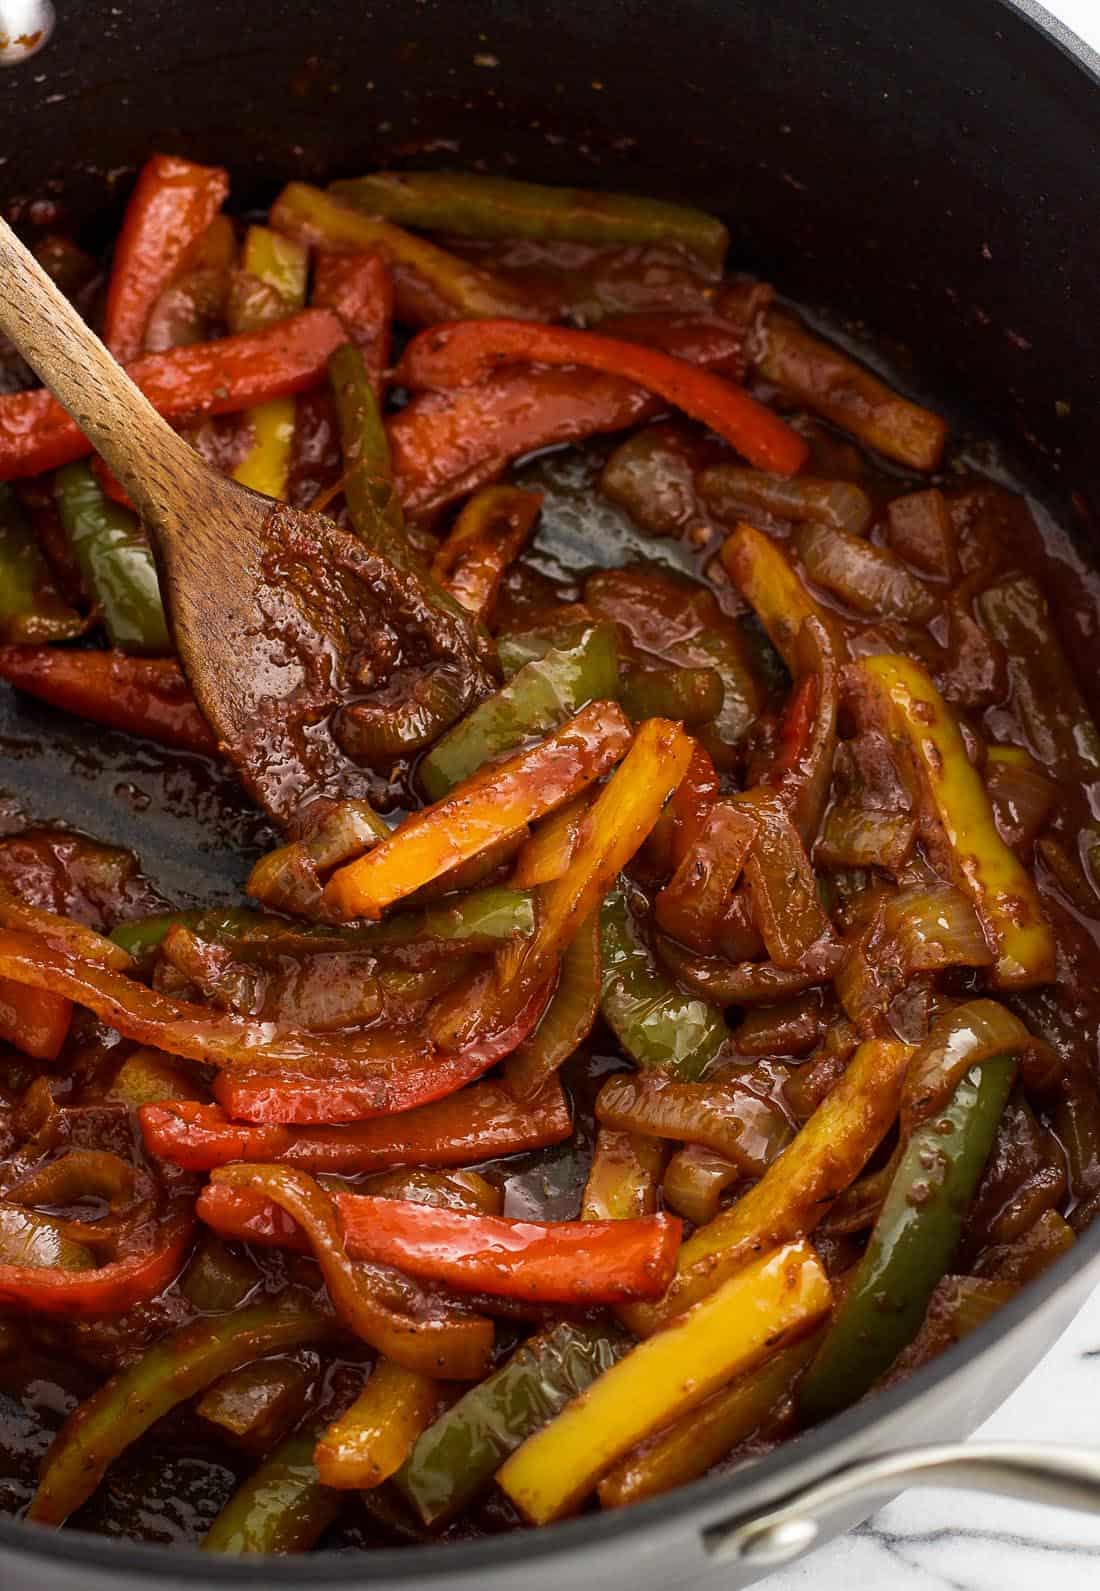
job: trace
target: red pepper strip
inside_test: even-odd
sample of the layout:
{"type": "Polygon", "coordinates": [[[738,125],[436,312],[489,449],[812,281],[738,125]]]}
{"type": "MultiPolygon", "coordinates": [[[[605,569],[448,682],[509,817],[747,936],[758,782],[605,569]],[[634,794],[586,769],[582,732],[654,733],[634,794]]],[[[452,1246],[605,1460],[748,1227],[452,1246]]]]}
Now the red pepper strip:
{"type": "MultiPolygon", "coordinates": [[[[536,1222],[436,1208],[412,1201],[338,1192],[333,1196],[348,1255],[392,1266],[409,1275],[440,1282],[459,1292],[481,1292],[533,1302],[589,1306],[612,1304],[634,1298],[659,1296],[672,1278],[682,1227],[679,1219],[662,1214],[619,1220],[536,1222]]],[[[198,1201],[198,1215],[225,1238],[272,1243],[297,1249],[308,1246],[303,1235],[263,1194],[251,1189],[232,1189],[210,1183],[198,1201]]]]}
{"type": "Polygon", "coordinates": [[[237,1164],[215,1170],[212,1183],[233,1190],[256,1191],[290,1215],[307,1236],[336,1314],[348,1327],[380,1353],[411,1370],[458,1380],[478,1380],[486,1373],[493,1347],[494,1329],[490,1321],[479,1316],[453,1312],[416,1316],[400,1313],[388,1297],[384,1278],[354,1267],[339,1226],[334,1200],[311,1176],[286,1166],[237,1164]]]}
{"type": "Polygon", "coordinates": [[[370,382],[376,396],[381,395],[390,358],[391,328],[394,311],[394,288],[391,273],[380,255],[371,253],[351,254],[319,253],[315,260],[311,301],[314,306],[331,310],[340,317],[348,337],[361,349],[370,382]]]}
{"type": "Polygon", "coordinates": [[[413,1163],[426,1166],[457,1166],[562,1142],[572,1134],[572,1120],[566,1096],[555,1078],[534,1100],[518,1104],[501,1084],[483,1081],[434,1103],[394,1117],[306,1130],[232,1123],[219,1107],[184,1100],[141,1107],[139,1114],[146,1147],[154,1154],[188,1170],[209,1170],[236,1160],[275,1160],[310,1170],[349,1175],[413,1163]]]}
{"type": "Polygon", "coordinates": [[[68,999],[45,990],[32,988],[6,978],[0,978],[0,1039],[14,1046],[26,1055],[39,1060],[52,1061],[56,1059],[68,1034],[72,1016],[72,1002],[68,999]]]}
{"type": "Polygon", "coordinates": [[[126,1256],[94,1270],[75,1272],[0,1264],[0,1308],[76,1319],[121,1313],[160,1294],[174,1280],[189,1248],[194,1221],[189,1205],[170,1216],[159,1229],[155,1248],[126,1256]]]}
{"type": "MultiPolygon", "coordinates": [[[[407,514],[426,516],[499,476],[509,459],[550,446],[627,428],[662,411],[662,403],[640,386],[589,369],[548,369],[508,372],[479,386],[454,392],[420,394],[387,423],[395,480],[407,514]]],[[[622,334],[692,363],[723,368],[732,356],[729,323],[698,317],[652,315],[622,318],[616,325],[622,334]]]]}
{"type": "MultiPolygon", "coordinates": [[[[254,332],[142,356],[127,365],[127,372],[161,414],[170,420],[240,411],[275,397],[293,394],[317,385],[324,379],[328,356],[347,339],[342,324],[329,310],[308,309],[254,332]]],[[[34,476],[86,455],[92,448],[77,426],[45,388],[0,396],[0,480],[34,476]]]]}
{"type": "Polygon", "coordinates": [[[190,248],[213,221],[229,193],[229,179],[225,169],[199,165],[174,156],[154,155],[144,165],[130,199],[116,243],[104,317],[104,341],[119,362],[132,361],[142,352],[147,321],[155,302],[181,266],[190,248]]]}
{"type": "Polygon", "coordinates": [[[65,996],[86,1007],[125,1037],[184,1058],[250,1071],[277,1066],[304,1076],[359,1078],[375,1082],[380,1102],[410,1066],[424,1062],[430,1053],[428,1042],[401,1031],[379,1028],[359,1032],[321,1033],[212,1011],[207,1007],[173,999],[106,967],[69,955],[37,934],[0,930],[0,976],[65,996]]]}
{"type": "Polygon", "coordinates": [[[581,366],[628,380],[665,399],[720,435],[757,468],[785,475],[796,474],[808,457],[808,444],[779,417],[735,384],[651,348],[590,332],[504,319],[452,323],[423,331],[407,346],[395,379],[413,389],[475,385],[495,375],[502,366],[518,363],[581,366]]]}
{"type": "Polygon", "coordinates": [[[414,1065],[389,1077],[381,1097],[377,1078],[339,1080],[297,1079],[284,1073],[219,1075],[212,1088],[216,1099],[235,1120],[261,1124],[280,1123],[300,1125],[341,1124],[407,1111],[453,1094],[512,1052],[535,1028],[548,1002],[551,984],[537,992],[513,1022],[501,1032],[473,1042],[452,1055],[437,1053],[420,1065],[414,1065]]]}
{"type": "Polygon", "coordinates": [[[92,458],[91,467],[105,495],[132,512],[137,512],[125,489],[103,459],[97,455],[92,458]]]}
{"type": "Polygon", "coordinates": [[[201,714],[177,661],[169,658],[146,658],[109,651],[62,650],[44,647],[0,647],[0,678],[53,706],[105,726],[143,736],[177,749],[211,755],[217,752],[217,741],[201,714]]]}

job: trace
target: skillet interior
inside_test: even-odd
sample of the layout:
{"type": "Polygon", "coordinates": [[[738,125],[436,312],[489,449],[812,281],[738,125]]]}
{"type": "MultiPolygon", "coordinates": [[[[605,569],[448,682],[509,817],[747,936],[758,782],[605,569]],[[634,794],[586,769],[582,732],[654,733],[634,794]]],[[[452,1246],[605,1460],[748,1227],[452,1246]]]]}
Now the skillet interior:
{"type": "MultiPolygon", "coordinates": [[[[955,394],[993,429],[1022,443],[1025,460],[1064,507],[1068,486],[1100,504],[1093,373],[1100,361],[1100,261],[1090,203],[1100,131],[1096,78],[1053,45],[1042,46],[1026,17],[995,0],[926,0],[915,40],[909,6],[852,0],[825,9],[790,0],[684,0],[672,7],[639,0],[531,13],[501,0],[456,9],[442,0],[412,9],[275,3],[245,11],[223,2],[144,5],[139,18],[94,0],[65,15],[49,51],[3,80],[0,119],[4,196],[17,203],[55,190],[71,217],[116,216],[115,185],[152,146],[176,148],[199,159],[233,159],[241,202],[264,199],[285,176],[349,172],[382,162],[456,159],[553,181],[579,180],[685,197],[723,213],[734,227],[734,257],[811,303],[858,315],[879,335],[920,340],[914,368],[920,387],[955,394]]],[[[177,897],[231,888],[264,835],[227,789],[206,791],[196,817],[187,777],[109,737],[5,699],[0,716],[6,785],[37,818],[55,817],[138,849],[150,873],[177,897]]],[[[901,1437],[916,1405],[936,1403],[945,1435],[980,1418],[1043,1350],[1078,1288],[1059,1288],[1100,1250],[1099,1231],[973,1340],[875,1404],[876,1446],[901,1437]],[[962,1408],[957,1378],[995,1337],[1001,1340],[970,1377],[962,1408]]],[[[372,1556],[371,1577],[481,1574],[472,1565],[541,1564],[560,1544],[604,1544],[730,1511],[729,1482],[718,1479],[619,1519],[585,1520],[539,1537],[479,1544],[460,1566],[454,1551],[372,1556]]],[[[746,1506],[867,1440],[868,1412],[857,1409],[760,1464],[742,1492],[746,1506]]],[[[162,1555],[71,1538],[42,1543],[54,1560],[181,1572],[162,1555]]],[[[284,1566],[227,1565],[225,1579],[276,1578],[284,1566]]],[[[356,1566],[312,1563],[309,1581],[356,1578],[356,1566]]],[[[22,1529],[0,1524],[0,1542],[27,1539],[22,1529]]]]}

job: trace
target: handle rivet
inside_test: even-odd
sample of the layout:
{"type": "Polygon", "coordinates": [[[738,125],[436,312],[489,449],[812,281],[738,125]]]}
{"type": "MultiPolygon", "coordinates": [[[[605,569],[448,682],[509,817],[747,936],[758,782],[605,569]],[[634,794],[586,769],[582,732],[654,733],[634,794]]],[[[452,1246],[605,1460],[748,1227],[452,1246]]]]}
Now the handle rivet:
{"type": "Polygon", "coordinates": [[[0,67],[17,65],[37,54],[49,40],[56,22],[56,12],[51,0],[0,0],[0,67]]]}

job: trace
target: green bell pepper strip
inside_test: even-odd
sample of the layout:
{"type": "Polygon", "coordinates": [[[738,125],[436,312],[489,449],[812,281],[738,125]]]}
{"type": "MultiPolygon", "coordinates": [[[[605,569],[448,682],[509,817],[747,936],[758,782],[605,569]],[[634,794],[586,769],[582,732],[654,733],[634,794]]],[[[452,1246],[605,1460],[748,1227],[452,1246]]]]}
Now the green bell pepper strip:
{"type": "Polygon", "coordinates": [[[542,659],[552,650],[568,650],[578,645],[583,637],[593,626],[594,620],[573,620],[559,626],[551,626],[501,635],[496,638],[500,663],[506,678],[512,678],[525,664],[542,659]]]}
{"type": "Polygon", "coordinates": [[[172,649],[151,548],[136,515],[106,497],[86,460],[64,466],[55,476],[55,496],[59,514],[90,596],[99,608],[110,643],[124,651],[155,655],[169,655],[172,649]]]}
{"type": "Polygon", "coordinates": [[[663,717],[682,722],[688,728],[713,721],[721,711],[724,697],[724,685],[720,674],[710,667],[685,667],[650,670],[630,670],[624,679],[620,696],[621,705],[631,720],[637,723],[652,717],[663,717]]]}
{"type": "Polygon", "coordinates": [[[266,1303],[193,1323],[156,1344],[135,1364],[110,1379],[70,1415],[50,1448],[27,1518],[42,1524],[60,1525],[93,1494],[110,1464],[161,1417],[232,1370],[259,1357],[325,1337],[334,1330],[334,1321],[301,1303],[266,1303]]]}
{"type": "Polygon", "coordinates": [[[918,1333],[933,1291],[947,1270],[959,1240],[962,1222],[984,1168],[1015,1077],[1015,1059],[999,1055],[971,1068],[958,1084],[949,1105],[916,1129],[907,1143],[868,1244],[799,1392],[803,1419],[819,1421],[860,1398],[918,1333]]]}
{"type": "Polygon", "coordinates": [[[649,952],[637,936],[623,889],[619,884],[604,898],[600,923],[602,973],[601,1012],[631,1059],[641,1070],[658,1070],[685,1081],[699,1080],[730,1035],[721,1012],[698,997],[689,995],[657,968],[649,952]]]}
{"type": "Polygon", "coordinates": [[[393,1482],[427,1527],[438,1526],[455,1515],[488,1486],[502,1461],[625,1353],[633,1340],[616,1326],[563,1322],[529,1339],[501,1368],[468,1391],[422,1434],[393,1482]]]}
{"type": "Polygon", "coordinates": [[[316,941],[332,948],[385,950],[421,942],[439,941],[472,950],[492,950],[511,938],[531,936],[535,927],[534,906],[530,892],[492,885],[456,899],[447,899],[418,911],[399,913],[379,924],[345,925],[306,924],[242,908],[181,910],[118,924],[110,937],[142,967],[151,959],[172,927],[184,926],[200,938],[225,943],[285,938],[305,942],[316,941]]]}
{"type": "Polygon", "coordinates": [[[418,768],[421,785],[431,801],[437,801],[486,763],[516,748],[527,738],[548,733],[591,701],[615,698],[619,689],[617,639],[612,625],[589,625],[572,647],[549,650],[544,657],[526,664],[501,689],[484,700],[453,727],[422,760],[418,768]]]}
{"type": "Polygon", "coordinates": [[[240,1486],[217,1516],[200,1545],[203,1551],[237,1555],[284,1554],[309,1551],[340,1512],[342,1494],[320,1484],[313,1456],[316,1443],[329,1421],[312,1422],[287,1437],[266,1457],[251,1477],[240,1486]]]}
{"type": "Polygon", "coordinates": [[[359,210],[408,226],[433,232],[486,239],[528,238],[614,245],[645,244],[675,246],[697,257],[717,274],[721,272],[729,240],[727,229],[717,218],[687,206],[637,196],[549,186],[492,176],[430,172],[380,172],[331,184],[330,191],[359,210]]]}
{"type": "Polygon", "coordinates": [[[70,638],[81,633],[86,626],[80,615],[64,601],[55,584],[47,561],[11,487],[0,483],[0,642],[7,644],[37,644],[70,638]]]}
{"type": "Polygon", "coordinates": [[[344,491],[353,527],[363,543],[401,568],[420,567],[406,536],[403,510],[394,483],[388,441],[377,399],[360,349],[351,342],[333,352],[328,362],[328,373],[337,408],[345,468],[344,491]]]}

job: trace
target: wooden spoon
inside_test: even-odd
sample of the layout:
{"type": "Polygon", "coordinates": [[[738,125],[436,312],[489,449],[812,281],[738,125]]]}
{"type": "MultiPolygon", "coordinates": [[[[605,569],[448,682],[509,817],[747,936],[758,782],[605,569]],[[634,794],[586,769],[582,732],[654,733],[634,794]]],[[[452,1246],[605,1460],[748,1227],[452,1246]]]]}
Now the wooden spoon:
{"type": "MultiPolygon", "coordinates": [[[[234,482],[213,469],[165,422],[6,224],[0,220],[0,326],[121,481],[151,534],[177,651],[200,707],[253,797],[282,827],[309,827],[303,813],[322,799],[367,799],[377,783],[339,745],[341,709],[354,705],[360,732],[364,714],[392,717],[437,669],[446,669],[451,693],[474,700],[488,685],[471,630],[458,613],[447,613],[417,574],[401,572],[321,515],[302,514],[234,482]]],[[[456,699],[454,717],[469,703],[456,699]]]]}

